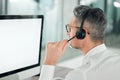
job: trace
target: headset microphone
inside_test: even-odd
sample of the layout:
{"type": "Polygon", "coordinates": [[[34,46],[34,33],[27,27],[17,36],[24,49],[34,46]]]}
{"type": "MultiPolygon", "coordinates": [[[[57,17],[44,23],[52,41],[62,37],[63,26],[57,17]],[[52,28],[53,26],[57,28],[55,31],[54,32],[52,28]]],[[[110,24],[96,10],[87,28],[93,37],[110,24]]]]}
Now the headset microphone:
{"type": "Polygon", "coordinates": [[[68,42],[76,37],[76,35],[74,36],[68,40],[68,42]]]}
{"type": "Polygon", "coordinates": [[[76,32],[76,35],[69,39],[68,42],[76,37],[78,39],[84,39],[84,38],[86,34],[84,29],[80,29],[80,30],[76,32]],[[81,33],[82,33],[82,34],[81,35],[81,33]]]}

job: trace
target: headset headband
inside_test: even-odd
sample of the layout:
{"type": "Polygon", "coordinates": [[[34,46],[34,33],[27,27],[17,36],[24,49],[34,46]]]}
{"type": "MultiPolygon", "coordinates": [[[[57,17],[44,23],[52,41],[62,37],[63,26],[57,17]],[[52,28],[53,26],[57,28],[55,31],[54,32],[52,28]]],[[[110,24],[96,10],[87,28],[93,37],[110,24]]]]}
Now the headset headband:
{"type": "Polygon", "coordinates": [[[83,25],[85,20],[86,19],[88,14],[90,10],[91,9],[87,9],[83,14],[82,19],[81,26],[80,24],[80,29],[83,29],[83,25]]]}

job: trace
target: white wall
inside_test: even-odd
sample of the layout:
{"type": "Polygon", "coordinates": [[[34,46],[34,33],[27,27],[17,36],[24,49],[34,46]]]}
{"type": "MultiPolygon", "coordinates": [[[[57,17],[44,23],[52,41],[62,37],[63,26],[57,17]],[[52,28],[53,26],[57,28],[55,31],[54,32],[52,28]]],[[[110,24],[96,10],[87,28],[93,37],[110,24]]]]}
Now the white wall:
{"type": "Polygon", "coordinates": [[[33,14],[34,15],[38,13],[37,8],[37,3],[33,1],[35,0],[8,0],[8,13],[6,14],[11,15],[23,15],[21,14],[26,15],[32,15],[33,14]]]}

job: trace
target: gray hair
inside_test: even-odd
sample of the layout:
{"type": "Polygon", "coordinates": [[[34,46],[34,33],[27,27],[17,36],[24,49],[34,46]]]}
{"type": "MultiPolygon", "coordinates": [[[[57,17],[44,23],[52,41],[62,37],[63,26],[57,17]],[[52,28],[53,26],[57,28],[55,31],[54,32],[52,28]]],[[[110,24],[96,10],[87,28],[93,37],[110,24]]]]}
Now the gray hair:
{"type": "Polygon", "coordinates": [[[90,25],[88,29],[89,31],[90,36],[93,41],[103,41],[104,36],[106,27],[107,26],[107,22],[104,12],[99,8],[90,8],[92,7],[81,5],[83,6],[78,6],[73,10],[75,11],[73,11],[75,16],[77,20],[79,20],[80,23],[82,19],[83,21],[83,16],[85,11],[88,10],[89,10],[86,16],[85,21],[87,21],[89,24],[90,25]]]}

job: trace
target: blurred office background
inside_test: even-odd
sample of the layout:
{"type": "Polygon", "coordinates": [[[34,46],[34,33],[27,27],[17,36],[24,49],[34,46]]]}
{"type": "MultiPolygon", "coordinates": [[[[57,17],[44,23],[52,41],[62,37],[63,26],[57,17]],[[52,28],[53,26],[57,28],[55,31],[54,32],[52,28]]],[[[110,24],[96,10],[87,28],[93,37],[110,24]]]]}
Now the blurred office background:
{"type": "MultiPolygon", "coordinates": [[[[73,14],[73,10],[75,6],[80,5],[88,5],[92,7],[98,7],[102,9],[105,13],[107,17],[108,22],[105,40],[106,46],[114,48],[118,50],[120,49],[120,13],[120,0],[0,0],[0,15],[44,15],[44,29],[43,34],[42,51],[41,55],[42,61],[41,61],[42,63],[45,53],[45,46],[47,42],[53,42],[59,41],[63,39],[67,39],[68,38],[66,34],[65,28],[65,24],[69,23],[69,21],[71,18],[73,14]]],[[[77,50],[73,49],[72,50],[69,46],[60,60],[60,62],[74,58],[79,55],[81,55],[81,52],[77,50]]]]}

